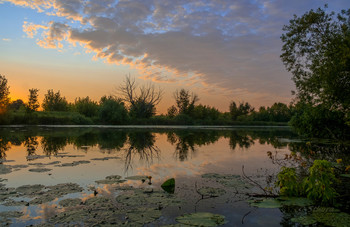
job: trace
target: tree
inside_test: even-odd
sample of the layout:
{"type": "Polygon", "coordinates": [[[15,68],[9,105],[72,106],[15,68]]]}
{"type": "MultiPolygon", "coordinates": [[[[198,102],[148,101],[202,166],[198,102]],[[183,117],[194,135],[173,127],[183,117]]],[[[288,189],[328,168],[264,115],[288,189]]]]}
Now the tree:
{"type": "Polygon", "coordinates": [[[49,89],[46,95],[45,93],[45,97],[42,104],[44,111],[67,111],[68,109],[68,102],[67,102],[65,97],[61,97],[60,91],[59,90],[56,94],[51,88],[50,91],[49,89]]]}
{"type": "Polygon", "coordinates": [[[155,115],[155,107],[161,100],[163,93],[161,88],[156,89],[154,85],[150,84],[139,87],[136,83],[135,79],[128,75],[125,79],[124,83],[118,88],[118,92],[122,95],[121,100],[129,104],[129,108],[130,114],[133,118],[148,118],[155,115]]]}
{"type": "Polygon", "coordinates": [[[231,119],[236,121],[239,116],[246,116],[250,114],[250,113],[254,111],[254,109],[247,101],[246,103],[242,102],[241,102],[238,107],[237,104],[233,101],[232,101],[229,108],[230,110],[231,119]]]}
{"type": "Polygon", "coordinates": [[[8,106],[8,108],[9,110],[18,111],[25,108],[25,104],[24,104],[23,100],[19,99],[16,100],[11,102],[8,106]]]}
{"type": "Polygon", "coordinates": [[[97,102],[94,101],[89,98],[89,96],[88,96],[84,98],[79,98],[75,99],[75,102],[73,106],[73,109],[79,113],[87,117],[93,117],[98,116],[99,107],[97,102]]]}
{"type": "Polygon", "coordinates": [[[341,11],[341,13],[336,16],[334,12],[326,13],[324,9],[319,8],[315,11],[311,10],[300,17],[294,16],[289,25],[285,25],[282,30],[286,32],[281,37],[283,44],[281,58],[288,71],[292,72],[297,91],[297,98],[305,102],[315,105],[322,104],[333,110],[349,111],[350,105],[350,9],[341,11]]]}
{"type": "Polygon", "coordinates": [[[5,112],[10,101],[9,94],[10,94],[9,90],[9,86],[7,84],[8,81],[7,80],[4,76],[0,74],[0,114],[5,112]]]}
{"type": "Polygon", "coordinates": [[[174,94],[174,96],[178,110],[179,115],[180,114],[184,114],[191,115],[194,109],[195,105],[195,103],[199,101],[199,99],[197,95],[193,93],[191,95],[190,92],[188,90],[182,89],[180,91],[176,90],[174,94]]]}
{"type": "Polygon", "coordinates": [[[34,89],[29,89],[29,93],[28,102],[26,106],[27,112],[33,112],[37,111],[37,110],[40,106],[38,99],[38,91],[40,90],[32,88],[34,89]]]}
{"type": "Polygon", "coordinates": [[[100,104],[99,117],[101,122],[107,124],[125,124],[128,120],[127,109],[126,109],[124,104],[120,99],[116,99],[112,97],[107,97],[105,96],[101,98],[100,104]]]}
{"type": "Polygon", "coordinates": [[[324,9],[319,8],[316,10],[310,10],[300,17],[294,16],[288,25],[283,26],[284,33],[281,37],[283,44],[281,58],[287,70],[292,73],[297,90],[296,95],[297,106],[302,107],[293,118],[291,125],[300,132],[306,132],[310,136],[320,135],[324,136],[341,137],[348,137],[350,132],[350,27],[350,9],[341,11],[337,16],[334,12],[326,13],[324,9]],[[326,127],[313,125],[322,122],[333,122],[334,116],[341,117],[338,121],[337,127],[341,126],[343,134],[336,135],[332,131],[339,131],[334,124],[327,124],[326,127]],[[322,116],[320,112],[328,114],[322,116]],[[323,132],[318,131],[318,129],[323,130],[323,132]],[[315,121],[316,118],[320,120],[315,121]]]}

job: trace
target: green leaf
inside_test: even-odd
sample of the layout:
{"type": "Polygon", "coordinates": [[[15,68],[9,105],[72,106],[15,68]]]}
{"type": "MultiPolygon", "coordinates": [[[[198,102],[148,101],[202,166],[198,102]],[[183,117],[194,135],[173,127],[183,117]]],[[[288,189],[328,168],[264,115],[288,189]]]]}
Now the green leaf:
{"type": "Polygon", "coordinates": [[[297,223],[304,225],[311,225],[317,223],[317,222],[313,217],[309,216],[302,216],[300,217],[292,218],[291,221],[297,223]]]}
{"type": "Polygon", "coordinates": [[[273,199],[267,198],[269,199],[255,200],[247,201],[249,202],[251,206],[253,206],[261,208],[278,208],[282,207],[282,205],[278,200],[274,199],[273,199]]]}
{"type": "Polygon", "coordinates": [[[174,193],[175,189],[175,179],[173,178],[171,178],[167,180],[161,185],[161,188],[165,191],[169,193],[174,193]]]}
{"type": "Polygon", "coordinates": [[[298,206],[302,207],[309,206],[313,205],[313,202],[309,199],[301,197],[280,197],[276,199],[278,199],[282,205],[291,206],[298,206]]]}

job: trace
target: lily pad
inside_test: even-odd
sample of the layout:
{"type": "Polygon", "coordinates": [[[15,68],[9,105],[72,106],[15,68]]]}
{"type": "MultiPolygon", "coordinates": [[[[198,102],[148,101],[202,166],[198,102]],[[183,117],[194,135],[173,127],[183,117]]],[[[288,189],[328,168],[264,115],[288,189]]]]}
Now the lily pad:
{"type": "Polygon", "coordinates": [[[82,203],[82,200],[78,198],[70,198],[62,200],[59,203],[60,206],[65,207],[73,207],[78,205],[82,203]]]}
{"type": "Polygon", "coordinates": [[[159,218],[161,215],[161,211],[156,209],[148,208],[140,208],[138,209],[129,211],[127,214],[128,219],[134,223],[143,224],[141,225],[146,224],[152,222],[159,218]]]}
{"type": "Polygon", "coordinates": [[[8,166],[1,164],[0,165],[0,174],[7,174],[12,172],[11,168],[8,166]]]}
{"type": "Polygon", "coordinates": [[[247,201],[249,202],[251,206],[253,206],[261,208],[278,208],[282,207],[282,205],[278,200],[269,198],[267,199],[263,199],[247,201]]]}
{"type": "Polygon", "coordinates": [[[350,220],[350,215],[346,213],[342,212],[341,212],[337,209],[329,207],[321,207],[314,209],[311,215],[316,221],[324,224],[328,226],[340,227],[345,226],[349,226],[350,220]]]}
{"type": "Polygon", "coordinates": [[[127,180],[141,180],[139,181],[145,180],[149,177],[148,176],[140,175],[134,175],[136,176],[131,176],[124,178],[127,180]]]}
{"type": "Polygon", "coordinates": [[[53,169],[45,168],[37,168],[33,169],[29,169],[28,171],[33,172],[48,172],[52,170],[53,169]]]}
{"type": "Polygon", "coordinates": [[[205,196],[214,197],[218,197],[225,194],[226,192],[225,190],[220,188],[207,187],[203,187],[199,189],[198,192],[200,195],[205,196]]]}
{"type": "Polygon", "coordinates": [[[36,184],[34,185],[24,185],[16,188],[16,192],[20,195],[27,197],[35,197],[38,193],[39,192],[44,188],[45,188],[45,186],[40,184],[36,184]]]}
{"type": "Polygon", "coordinates": [[[92,158],[91,160],[103,161],[113,159],[121,159],[118,157],[104,157],[102,158],[92,158]]]}
{"type": "Polygon", "coordinates": [[[340,174],[340,176],[348,178],[350,178],[350,174],[340,174]]]}
{"type": "Polygon", "coordinates": [[[127,180],[121,179],[122,177],[118,175],[110,175],[112,176],[108,176],[103,180],[99,180],[95,181],[96,183],[101,184],[117,184],[125,182],[127,180]]]}
{"type": "Polygon", "coordinates": [[[217,226],[222,225],[226,223],[225,218],[223,215],[208,213],[202,212],[204,213],[199,213],[185,214],[176,218],[176,221],[182,224],[190,225],[195,226],[201,226],[206,227],[217,226]]]}
{"type": "Polygon", "coordinates": [[[175,191],[175,179],[173,178],[171,178],[167,180],[161,185],[161,188],[165,191],[169,193],[174,193],[175,191]]]}
{"type": "Polygon", "coordinates": [[[313,217],[309,216],[303,216],[299,217],[291,218],[291,221],[295,223],[298,223],[304,225],[311,225],[317,223],[317,222],[313,217]]]}
{"type": "Polygon", "coordinates": [[[276,199],[279,200],[282,205],[291,206],[297,206],[302,207],[309,206],[313,205],[313,202],[309,199],[301,197],[280,197],[276,199]]]}
{"type": "Polygon", "coordinates": [[[8,206],[29,206],[29,202],[27,201],[22,200],[18,201],[10,199],[7,199],[9,200],[5,200],[7,201],[1,205],[8,206]]]}
{"type": "Polygon", "coordinates": [[[252,187],[252,185],[244,181],[240,175],[223,174],[211,173],[207,173],[202,175],[202,178],[212,179],[226,187],[232,187],[238,189],[248,189],[252,187]]]}

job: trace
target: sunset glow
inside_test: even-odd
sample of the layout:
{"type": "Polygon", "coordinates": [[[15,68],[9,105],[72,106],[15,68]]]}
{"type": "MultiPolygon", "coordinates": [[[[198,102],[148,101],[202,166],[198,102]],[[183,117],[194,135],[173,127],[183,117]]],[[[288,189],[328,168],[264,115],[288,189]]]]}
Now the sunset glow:
{"type": "Polygon", "coordinates": [[[211,1],[107,0],[103,1],[95,0],[1,0],[0,5],[0,25],[2,29],[0,36],[0,74],[5,75],[9,83],[11,100],[20,99],[27,100],[29,88],[38,88],[40,104],[48,89],[59,90],[70,102],[79,97],[88,96],[97,101],[103,96],[115,94],[115,90],[127,74],[137,77],[139,84],[153,82],[165,91],[163,99],[157,107],[157,113],[165,113],[168,107],[174,104],[173,92],[179,89],[184,88],[198,94],[201,103],[215,107],[222,111],[228,111],[230,101],[250,103],[257,108],[261,106],[270,106],[275,102],[289,103],[292,99],[291,91],[295,89],[291,76],[285,69],[279,57],[282,45],[280,39],[283,25],[287,24],[294,14],[299,15],[328,3],[329,11],[339,11],[350,6],[350,1],[346,0],[278,1],[267,0],[251,1],[211,1]]]}

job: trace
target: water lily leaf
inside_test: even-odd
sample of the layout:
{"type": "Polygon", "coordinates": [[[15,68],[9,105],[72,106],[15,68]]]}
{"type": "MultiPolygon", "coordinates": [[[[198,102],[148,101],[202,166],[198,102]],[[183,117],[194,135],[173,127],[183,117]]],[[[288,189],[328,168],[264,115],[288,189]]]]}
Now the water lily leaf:
{"type": "Polygon", "coordinates": [[[253,206],[261,208],[278,208],[282,207],[282,205],[278,200],[269,198],[268,199],[256,200],[247,201],[249,202],[251,206],[253,206]]]}
{"type": "Polygon", "coordinates": [[[342,212],[341,212],[337,209],[330,207],[321,207],[314,209],[311,215],[316,221],[324,224],[328,226],[340,227],[345,226],[349,226],[350,220],[350,215],[346,213],[342,212]]]}
{"type": "Polygon", "coordinates": [[[128,211],[127,215],[130,221],[140,224],[144,224],[152,222],[159,218],[161,215],[161,211],[159,210],[154,209],[150,208],[140,208],[140,209],[128,211]]]}
{"type": "Polygon", "coordinates": [[[124,178],[127,180],[141,180],[139,181],[145,180],[149,177],[148,176],[140,175],[134,175],[136,176],[131,176],[124,178]]]}
{"type": "Polygon", "coordinates": [[[350,178],[350,174],[340,174],[340,176],[350,178]]]}
{"type": "Polygon", "coordinates": [[[317,222],[313,217],[309,216],[302,216],[300,217],[296,217],[291,219],[292,222],[298,223],[304,225],[311,225],[317,223],[317,222]]]}
{"type": "Polygon", "coordinates": [[[313,202],[309,199],[301,197],[280,197],[276,199],[279,200],[282,205],[291,206],[298,206],[303,207],[313,205],[313,202]]]}
{"type": "Polygon", "coordinates": [[[78,198],[69,198],[67,199],[62,200],[59,202],[59,206],[60,205],[63,207],[73,207],[78,205],[81,204],[82,200],[78,198]]]}
{"type": "Polygon", "coordinates": [[[165,191],[169,193],[174,193],[175,191],[175,179],[173,178],[171,178],[167,180],[161,185],[161,188],[165,191]]]}
{"type": "Polygon", "coordinates": [[[125,182],[126,180],[120,178],[123,178],[119,175],[111,175],[104,178],[106,179],[103,180],[99,180],[95,181],[96,183],[101,184],[116,184],[125,182]]]}
{"type": "Polygon", "coordinates": [[[218,197],[225,194],[227,192],[223,189],[219,188],[207,187],[203,187],[198,190],[198,193],[203,196],[216,197],[218,197]]]}
{"type": "Polygon", "coordinates": [[[223,215],[209,213],[201,212],[203,213],[199,213],[185,214],[176,218],[176,221],[182,224],[197,226],[209,227],[213,226],[217,226],[222,225],[226,223],[225,218],[223,215]]]}

